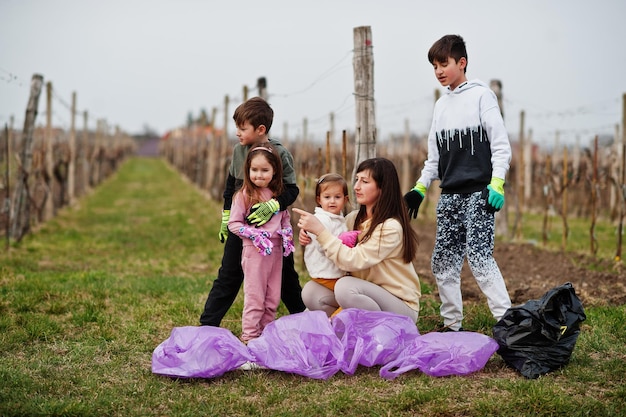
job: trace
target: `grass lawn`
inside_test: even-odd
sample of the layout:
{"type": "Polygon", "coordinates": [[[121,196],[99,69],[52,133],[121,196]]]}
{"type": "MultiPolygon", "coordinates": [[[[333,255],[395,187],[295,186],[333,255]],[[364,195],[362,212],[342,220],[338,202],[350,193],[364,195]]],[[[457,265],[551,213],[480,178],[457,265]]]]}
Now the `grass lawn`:
{"type": "MultiPolygon", "coordinates": [[[[151,356],[156,346],[168,337],[173,327],[196,325],[219,264],[223,247],[218,238],[221,205],[206,198],[162,160],[135,158],[128,160],[117,173],[94,191],[0,255],[0,416],[436,416],[626,416],[626,306],[589,308],[570,365],[535,380],[528,380],[506,367],[499,355],[494,355],[483,370],[469,376],[434,378],[413,370],[389,382],[378,375],[379,368],[359,368],[354,376],[338,374],[325,381],[273,371],[233,371],[214,379],[178,380],[151,374],[151,356]]],[[[485,305],[468,306],[471,318],[463,326],[489,334],[493,321],[485,305]]],[[[438,319],[438,304],[429,287],[425,286],[420,318],[431,328],[438,319]]],[[[241,293],[222,324],[239,336],[242,301],[241,293]]],[[[298,265],[303,284],[308,279],[302,265],[298,265]]],[[[278,315],[287,314],[282,304],[278,315]]]]}

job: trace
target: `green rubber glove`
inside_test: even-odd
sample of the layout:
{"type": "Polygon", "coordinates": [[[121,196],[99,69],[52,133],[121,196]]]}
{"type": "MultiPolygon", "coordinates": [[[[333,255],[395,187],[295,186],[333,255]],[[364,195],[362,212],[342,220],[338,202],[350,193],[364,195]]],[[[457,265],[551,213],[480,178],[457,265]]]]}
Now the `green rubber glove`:
{"type": "Polygon", "coordinates": [[[228,223],[230,215],[230,210],[223,210],[222,213],[222,219],[219,234],[219,238],[222,244],[223,243],[224,243],[228,235],[228,223]]]}
{"type": "Polygon", "coordinates": [[[269,221],[272,217],[275,214],[279,211],[280,205],[276,199],[271,199],[271,200],[253,205],[251,209],[251,214],[247,218],[248,224],[253,224],[258,227],[263,225],[269,221]]]}
{"type": "Polygon", "coordinates": [[[409,212],[409,217],[412,217],[413,219],[417,218],[418,211],[421,204],[424,198],[426,191],[426,186],[418,182],[414,185],[414,188],[404,195],[404,199],[407,205],[409,212]]]}
{"type": "Polygon", "coordinates": [[[492,177],[491,181],[487,188],[489,190],[488,199],[488,204],[493,207],[495,211],[499,211],[503,206],[505,202],[504,191],[504,180],[496,177],[492,177]]]}

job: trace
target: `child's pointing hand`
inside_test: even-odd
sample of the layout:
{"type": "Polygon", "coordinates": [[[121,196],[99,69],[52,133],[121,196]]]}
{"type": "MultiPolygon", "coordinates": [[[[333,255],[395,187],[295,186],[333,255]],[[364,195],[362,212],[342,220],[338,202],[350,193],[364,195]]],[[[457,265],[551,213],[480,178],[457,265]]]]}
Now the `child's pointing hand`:
{"type": "Polygon", "coordinates": [[[322,223],[312,214],[303,210],[296,208],[292,210],[300,215],[298,222],[298,227],[317,236],[319,234],[325,229],[322,223]]]}

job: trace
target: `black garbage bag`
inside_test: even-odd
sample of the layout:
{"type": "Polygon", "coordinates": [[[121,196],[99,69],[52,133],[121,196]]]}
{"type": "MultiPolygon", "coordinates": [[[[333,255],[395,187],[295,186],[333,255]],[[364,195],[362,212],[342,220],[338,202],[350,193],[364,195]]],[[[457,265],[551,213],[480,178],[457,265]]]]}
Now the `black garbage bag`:
{"type": "Polygon", "coordinates": [[[507,365],[517,370],[526,378],[533,379],[559,368],[568,363],[575,346],[580,330],[580,323],[586,319],[582,303],[576,295],[572,284],[568,282],[550,290],[537,300],[531,300],[522,305],[511,307],[493,327],[493,335],[499,346],[497,353],[501,356],[507,365]]]}

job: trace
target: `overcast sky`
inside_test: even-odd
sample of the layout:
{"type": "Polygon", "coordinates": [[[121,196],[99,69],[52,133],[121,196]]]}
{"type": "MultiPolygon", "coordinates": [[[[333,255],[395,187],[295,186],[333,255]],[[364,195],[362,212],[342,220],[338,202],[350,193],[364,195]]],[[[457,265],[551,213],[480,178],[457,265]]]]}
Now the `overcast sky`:
{"type": "MultiPolygon", "coordinates": [[[[272,136],[283,137],[285,125],[290,138],[302,135],[304,118],[308,119],[309,136],[322,141],[330,127],[330,114],[335,113],[335,131],[355,129],[353,58],[354,27],[371,26],[373,41],[376,117],[380,140],[405,131],[405,120],[416,134],[429,131],[435,89],[440,88],[425,55],[434,41],[448,33],[462,34],[468,47],[468,79],[502,80],[505,120],[512,139],[520,134],[520,111],[525,111],[526,128],[537,142],[553,143],[559,130],[561,142],[588,142],[596,134],[613,135],[622,117],[622,96],[626,91],[626,51],[626,2],[622,0],[530,0],[522,1],[450,0],[443,2],[407,0],[235,0],[0,0],[0,122],[3,128],[13,114],[16,128],[22,129],[32,74],[38,73],[54,85],[53,124],[69,129],[71,93],[76,91],[78,111],[88,110],[92,128],[100,117],[130,133],[141,133],[146,125],[160,133],[186,124],[188,113],[217,110],[217,126],[224,126],[224,97],[229,96],[228,129],[233,134],[232,111],[242,101],[244,85],[256,96],[256,78],[266,77],[270,103],[276,112],[272,136]]],[[[37,123],[45,124],[45,93],[41,96],[37,123]]]]}

